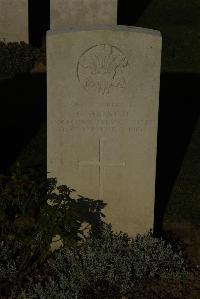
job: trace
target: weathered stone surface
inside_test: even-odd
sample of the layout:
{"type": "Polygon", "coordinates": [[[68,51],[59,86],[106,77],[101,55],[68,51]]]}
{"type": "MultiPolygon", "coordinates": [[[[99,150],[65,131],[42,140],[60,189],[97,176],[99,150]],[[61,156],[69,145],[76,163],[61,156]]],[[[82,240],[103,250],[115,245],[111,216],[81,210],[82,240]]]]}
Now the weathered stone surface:
{"type": "Polygon", "coordinates": [[[57,177],[59,184],[65,184],[77,190],[77,194],[96,199],[102,199],[107,205],[103,212],[106,214],[106,221],[111,222],[115,231],[124,231],[133,236],[138,233],[143,233],[153,227],[154,213],[154,199],[156,160],[156,150],[159,91],[161,44],[160,32],[141,28],[121,26],[105,26],[105,27],[66,31],[49,31],[47,35],[48,110],[48,169],[50,176],[57,177]]]}
{"type": "Polygon", "coordinates": [[[51,29],[55,29],[68,27],[72,26],[73,27],[85,25],[117,25],[117,0],[57,0],[50,0],[50,7],[51,7],[50,11],[51,29]]]}
{"type": "Polygon", "coordinates": [[[2,41],[9,42],[24,41],[28,43],[28,0],[0,0],[0,40],[2,41]]]}

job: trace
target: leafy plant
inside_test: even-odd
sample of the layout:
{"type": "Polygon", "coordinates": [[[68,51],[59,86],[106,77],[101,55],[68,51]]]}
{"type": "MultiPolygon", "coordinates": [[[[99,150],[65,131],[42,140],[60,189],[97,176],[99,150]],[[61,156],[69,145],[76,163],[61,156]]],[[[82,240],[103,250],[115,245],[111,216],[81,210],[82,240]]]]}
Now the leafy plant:
{"type": "MultiPolygon", "coordinates": [[[[77,246],[78,242],[81,243],[84,238],[84,230],[82,227],[83,215],[79,214],[78,201],[72,198],[71,194],[74,190],[64,185],[57,187],[57,180],[53,178],[46,179],[46,173],[40,169],[21,169],[20,165],[18,165],[11,175],[1,175],[0,188],[0,241],[2,252],[0,256],[0,282],[2,293],[6,293],[10,288],[22,286],[26,277],[31,273],[41,268],[51,255],[51,248],[52,238],[57,235],[61,237],[63,244],[72,247],[77,246]]],[[[94,208],[89,214],[93,214],[98,205],[92,199],[90,205],[94,204],[94,208]]]]}
{"type": "Polygon", "coordinates": [[[35,62],[39,58],[43,60],[44,54],[44,50],[39,49],[37,48],[33,48],[29,45],[24,42],[11,42],[7,43],[0,41],[0,79],[8,78],[12,78],[13,77],[17,74],[27,73],[28,72],[32,69],[35,62]]]}

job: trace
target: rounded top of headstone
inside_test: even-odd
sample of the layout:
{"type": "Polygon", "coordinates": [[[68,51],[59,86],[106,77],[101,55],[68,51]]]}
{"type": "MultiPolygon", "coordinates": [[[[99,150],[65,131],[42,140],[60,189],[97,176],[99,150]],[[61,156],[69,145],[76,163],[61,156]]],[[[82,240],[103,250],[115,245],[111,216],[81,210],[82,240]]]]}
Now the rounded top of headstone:
{"type": "Polygon", "coordinates": [[[99,25],[97,26],[87,26],[71,27],[56,29],[51,30],[47,31],[47,35],[53,35],[58,34],[75,32],[86,31],[110,30],[113,31],[128,31],[143,34],[148,34],[156,36],[161,37],[161,32],[157,30],[139,27],[133,26],[120,25],[116,26],[108,25],[99,25]]]}

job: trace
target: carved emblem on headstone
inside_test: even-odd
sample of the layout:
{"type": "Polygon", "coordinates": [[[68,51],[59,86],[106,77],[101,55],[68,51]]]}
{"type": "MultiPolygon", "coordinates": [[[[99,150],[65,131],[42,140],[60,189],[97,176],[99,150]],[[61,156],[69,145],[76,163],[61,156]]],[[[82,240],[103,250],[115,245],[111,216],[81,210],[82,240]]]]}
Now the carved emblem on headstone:
{"type": "Polygon", "coordinates": [[[93,90],[100,94],[107,94],[111,92],[113,88],[124,88],[126,84],[126,80],[124,70],[128,65],[128,61],[126,57],[119,48],[114,46],[105,44],[96,45],[86,50],[80,57],[77,66],[77,76],[79,81],[84,88],[89,91],[93,90]]]}

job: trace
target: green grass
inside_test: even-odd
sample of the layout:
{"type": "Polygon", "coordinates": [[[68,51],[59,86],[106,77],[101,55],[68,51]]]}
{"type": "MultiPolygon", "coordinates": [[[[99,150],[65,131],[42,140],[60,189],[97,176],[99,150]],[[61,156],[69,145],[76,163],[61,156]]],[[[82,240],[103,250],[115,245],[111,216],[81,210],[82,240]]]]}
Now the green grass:
{"type": "Polygon", "coordinates": [[[146,9],[138,21],[137,26],[160,30],[163,38],[162,67],[162,71],[175,72],[183,72],[200,73],[200,61],[199,57],[200,47],[200,0],[153,0],[151,4],[146,9]]]}
{"type": "MultiPolygon", "coordinates": [[[[146,9],[138,21],[136,26],[160,30],[163,39],[162,62],[162,72],[200,73],[200,0],[154,0],[146,9]]],[[[199,119],[189,145],[179,174],[170,196],[168,207],[165,214],[165,220],[174,222],[179,221],[188,221],[195,225],[200,225],[200,119],[199,119]]],[[[197,102],[199,100],[197,95],[197,102]]]]}
{"type": "Polygon", "coordinates": [[[200,117],[199,120],[192,136],[190,144],[188,147],[180,172],[173,189],[170,197],[168,207],[166,211],[165,218],[168,221],[181,221],[183,220],[188,221],[195,225],[200,225],[200,117]]]}

